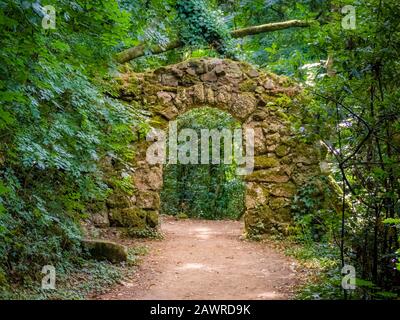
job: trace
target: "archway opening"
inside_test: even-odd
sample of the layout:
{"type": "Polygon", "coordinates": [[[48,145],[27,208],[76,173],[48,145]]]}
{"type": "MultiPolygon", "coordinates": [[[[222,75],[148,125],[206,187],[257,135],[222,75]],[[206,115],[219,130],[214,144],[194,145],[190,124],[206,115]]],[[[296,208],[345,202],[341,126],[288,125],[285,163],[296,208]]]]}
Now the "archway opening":
{"type": "MultiPolygon", "coordinates": [[[[285,78],[255,70],[250,65],[230,60],[204,58],[190,60],[174,65],[141,74],[127,73],[120,78],[120,98],[133,104],[139,103],[147,108],[144,114],[150,125],[149,136],[144,137],[142,128],[138,128],[137,133],[138,140],[135,144],[135,158],[129,174],[133,183],[134,194],[127,197],[123,196],[123,201],[117,197],[110,202],[108,216],[113,225],[132,228],[139,230],[155,229],[159,224],[160,202],[160,193],[163,183],[163,171],[168,172],[168,167],[163,168],[165,161],[165,139],[170,132],[168,125],[191,110],[201,110],[207,106],[228,112],[233,118],[239,121],[245,137],[242,147],[245,151],[244,162],[240,160],[240,172],[245,182],[245,211],[243,220],[246,235],[254,237],[266,234],[287,234],[293,231],[293,214],[292,209],[293,199],[310,179],[318,179],[324,173],[320,165],[326,154],[319,141],[308,140],[297,126],[302,123],[300,109],[307,108],[308,98],[301,93],[301,88],[285,78]],[[153,160],[148,160],[148,153],[153,160]]],[[[184,201],[175,206],[175,214],[184,213],[191,201],[184,201]]],[[[241,203],[242,196],[230,197],[241,203]]],[[[191,209],[193,213],[199,215],[202,211],[191,209]]],[[[165,213],[165,198],[163,197],[163,213],[165,213]]],[[[212,203],[208,196],[207,203],[212,203]]]]}
{"type": "Polygon", "coordinates": [[[176,118],[178,135],[183,130],[191,129],[192,137],[177,142],[178,150],[192,138],[194,134],[198,141],[190,141],[195,148],[185,150],[192,160],[197,156],[197,161],[187,163],[178,157],[176,163],[167,163],[163,169],[163,188],[161,192],[161,213],[175,216],[218,220],[223,219],[239,219],[245,211],[245,183],[236,172],[238,165],[233,156],[234,149],[233,144],[229,145],[230,134],[236,129],[240,129],[241,124],[228,113],[215,108],[203,107],[190,110],[176,118]],[[209,162],[204,162],[204,153],[208,153],[209,162]],[[208,138],[208,145],[203,143],[208,138]],[[231,158],[227,159],[229,151],[231,158]]]}

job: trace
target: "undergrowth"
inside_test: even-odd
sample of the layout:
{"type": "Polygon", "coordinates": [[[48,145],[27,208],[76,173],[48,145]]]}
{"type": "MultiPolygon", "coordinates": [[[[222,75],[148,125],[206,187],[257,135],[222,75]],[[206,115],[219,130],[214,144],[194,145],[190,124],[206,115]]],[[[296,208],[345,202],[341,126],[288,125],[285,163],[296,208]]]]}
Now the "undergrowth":
{"type": "Polygon", "coordinates": [[[128,262],[119,264],[112,264],[106,261],[86,260],[82,259],[79,264],[72,264],[67,266],[64,264],[56,268],[56,287],[54,290],[50,289],[41,289],[41,281],[32,281],[23,285],[18,285],[10,286],[6,288],[0,288],[0,299],[7,300],[82,300],[86,299],[90,296],[102,294],[106,293],[111,287],[132,276],[135,272],[135,268],[140,262],[141,257],[148,253],[147,247],[143,246],[136,246],[128,249],[128,262]]]}

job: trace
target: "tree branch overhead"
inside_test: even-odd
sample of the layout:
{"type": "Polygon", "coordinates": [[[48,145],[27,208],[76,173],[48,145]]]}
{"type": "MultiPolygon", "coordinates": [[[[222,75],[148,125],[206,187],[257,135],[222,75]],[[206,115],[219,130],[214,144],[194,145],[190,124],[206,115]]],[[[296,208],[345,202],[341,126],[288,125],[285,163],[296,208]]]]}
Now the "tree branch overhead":
{"type": "MultiPolygon", "coordinates": [[[[260,34],[264,33],[269,32],[291,28],[301,28],[310,26],[310,22],[301,20],[291,20],[282,22],[271,23],[255,26],[234,30],[230,33],[233,38],[242,38],[247,36],[260,34]]],[[[146,47],[145,43],[141,43],[140,45],[127,49],[121,52],[116,55],[116,61],[120,63],[125,63],[129,61],[140,57],[146,55],[146,47]]],[[[165,46],[154,45],[148,49],[153,54],[158,54],[162,53],[178,48],[183,47],[183,42],[179,39],[169,43],[165,46]]]]}

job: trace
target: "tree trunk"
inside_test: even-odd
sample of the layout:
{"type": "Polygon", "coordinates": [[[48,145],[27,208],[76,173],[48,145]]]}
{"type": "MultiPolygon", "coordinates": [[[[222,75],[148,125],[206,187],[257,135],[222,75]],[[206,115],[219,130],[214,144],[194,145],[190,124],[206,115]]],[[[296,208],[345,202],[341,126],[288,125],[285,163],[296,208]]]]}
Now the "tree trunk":
{"type": "MultiPolygon", "coordinates": [[[[299,20],[290,20],[288,21],[266,24],[240,29],[238,29],[231,32],[231,36],[234,38],[242,38],[246,36],[259,34],[269,32],[290,28],[295,27],[306,27],[310,26],[310,22],[299,20]]],[[[124,63],[129,61],[140,57],[146,55],[146,47],[145,43],[141,43],[140,45],[127,49],[117,54],[116,61],[120,63],[124,63]]],[[[172,50],[184,46],[183,42],[179,40],[176,40],[171,42],[165,46],[154,45],[148,49],[152,54],[158,54],[172,50]]]]}
{"type": "Polygon", "coordinates": [[[296,27],[306,27],[310,26],[310,22],[306,21],[298,20],[291,20],[287,21],[274,23],[271,23],[255,26],[235,30],[231,32],[231,36],[234,38],[242,38],[246,36],[259,34],[269,32],[285,29],[296,27]]]}

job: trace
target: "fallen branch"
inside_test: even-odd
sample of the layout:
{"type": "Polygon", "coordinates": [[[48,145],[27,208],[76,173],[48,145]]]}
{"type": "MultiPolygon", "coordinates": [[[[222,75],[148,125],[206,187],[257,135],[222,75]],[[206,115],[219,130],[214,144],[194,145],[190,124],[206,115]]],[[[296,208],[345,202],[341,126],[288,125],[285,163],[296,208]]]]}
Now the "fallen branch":
{"type": "Polygon", "coordinates": [[[246,36],[259,34],[269,32],[285,29],[296,27],[306,27],[310,26],[310,22],[306,21],[298,20],[291,20],[287,21],[274,23],[271,23],[255,26],[235,30],[231,32],[232,37],[235,38],[241,38],[246,36]]]}
{"type": "MultiPolygon", "coordinates": [[[[254,35],[269,32],[291,28],[296,27],[306,27],[310,26],[310,22],[299,20],[290,20],[288,21],[266,24],[240,29],[238,29],[231,32],[231,36],[234,38],[242,38],[246,36],[254,35]]],[[[127,49],[117,54],[116,59],[118,63],[124,63],[129,61],[140,57],[146,55],[146,47],[145,43],[141,43],[140,45],[127,49]]],[[[183,42],[179,40],[175,40],[164,46],[155,45],[147,49],[152,54],[158,54],[166,52],[184,46],[183,42]]]]}

